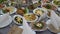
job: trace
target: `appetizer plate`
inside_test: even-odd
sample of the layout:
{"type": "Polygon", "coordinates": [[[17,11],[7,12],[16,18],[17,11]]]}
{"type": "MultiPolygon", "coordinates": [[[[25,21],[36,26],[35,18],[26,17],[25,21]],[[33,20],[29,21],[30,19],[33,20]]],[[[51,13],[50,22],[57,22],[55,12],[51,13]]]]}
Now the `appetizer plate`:
{"type": "MultiPolygon", "coordinates": [[[[12,7],[6,7],[2,8],[5,10],[7,9],[10,10],[9,14],[12,14],[16,12],[17,10],[17,8],[10,6],[12,7]]],[[[6,13],[3,13],[3,10],[2,10],[1,14],[4,14],[6,13]]],[[[8,13],[8,12],[7,11],[7,13],[8,13]]]]}
{"type": "MultiPolygon", "coordinates": [[[[13,17],[9,16],[8,20],[6,20],[0,23],[0,28],[2,28],[7,26],[12,22],[12,18],[13,17]]],[[[2,15],[1,14],[1,16],[2,16],[2,15]]]]}
{"type": "Polygon", "coordinates": [[[48,10],[57,10],[57,6],[51,3],[46,3],[42,5],[42,7],[48,10]]]}
{"type": "Polygon", "coordinates": [[[54,0],[52,1],[52,4],[56,5],[56,6],[60,6],[60,0],[54,0]],[[54,2],[56,2],[54,3],[54,2]],[[56,3],[56,4],[55,4],[56,3]]]}
{"type": "Polygon", "coordinates": [[[36,22],[38,20],[38,16],[35,15],[35,14],[32,13],[28,13],[24,15],[25,20],[27,20],[27,22],[36,22]],[[34,19],[34,20],[31,20],[31,19],[34,19]],[[34,15],[32,16],[32,15],[34,15]],[[29,16],[31,16],[29,17],[29,16]],[[29,18],[28,17],[29,17],[29,18]],[[31,18],[30,18],[31,17],[31,18]],[[26,18],[27,18],[27,19],[26,18]],[[35,18],[35,19],[34,19],[35,18]]]}
{"type": "Polygon", "coordinates": [[[46,23],[43,23],[43,25],[40,23],[40,25],[38,24],[37,26],[39,25],[39,28],[36,27],[36,26],[34,26],[34,23],[31,23],[30,25],[33,31],[45,31],[47,29],[47,26],[46,23]],[[41,30],[40,27],[42,27],[41,30]],[[43,27],[42,27],[43,26],[43,27]]]}
{"type": "Polygon", "coordinates": [[[51,32],[58,33],[60,32],[60,27],[58,31],[51,23],[51,20],[49,20],[46,22],[48,27],[47,27],[51,32]]]}
{"type": "Polygon", "coordinates": [[[13,18],[14,23],[18,24],[18,25],[22,25],[23,24],[23,17],[20,15],[15,15],[13,18]],[[21,22],[19,23],[14,19],[16,18],[19,22],[21,20],[19,18],[21,18],[22,20],[22,24],[21,22]],[[17,18],[15,17],[20,17],[18,18],[17,18]]]}
{"type": "MultiPolygon", "coordinates": [[[[37,15],[38,15],[40,14],[36,14],[36,12],[39,13],[38,11],[38,9],[43,16],[44,13],[47,13],[46,9],[42,8],[37,8],[33,10],[33,13],[37,15]]],[[[40,15],[40,16],[41,16],[41,15],[40,15]]]]}

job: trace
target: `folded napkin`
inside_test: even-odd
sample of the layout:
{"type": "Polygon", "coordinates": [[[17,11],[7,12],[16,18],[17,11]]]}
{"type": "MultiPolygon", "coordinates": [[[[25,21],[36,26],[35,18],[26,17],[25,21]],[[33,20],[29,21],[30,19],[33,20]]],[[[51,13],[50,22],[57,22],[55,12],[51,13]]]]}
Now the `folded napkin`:
{"type": "Polygon", "coordinates": [[[24,17],[23,22],[24,20],[23,25],[23,33],[21,34],[36,34],[29,26],[27,23],[27,22],[24,17]]]}
{"type": "Polygon", "coordinates": [[[51,11],[51,24],[58,30],[60,26],[60,17],[53,11],[51,11]]]}

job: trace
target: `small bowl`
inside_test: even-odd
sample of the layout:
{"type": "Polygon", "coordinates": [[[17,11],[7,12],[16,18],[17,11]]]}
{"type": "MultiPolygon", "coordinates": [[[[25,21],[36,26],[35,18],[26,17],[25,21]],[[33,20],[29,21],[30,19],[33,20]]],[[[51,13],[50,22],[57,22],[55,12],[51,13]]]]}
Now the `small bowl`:
{"type": "Polygon", "coordinates": [[[17,17],[17,16],[21,18],[22,18],[23,21],[23,17],[20,15],[14,15],[13,19],[14,23],[16,23],[18,25],[22,25],[23,23],[22,21],[22,24],[15,21],[15,17],[17,17]]]}
{"type": "Polygon", "coordinates": [[[51,3],[46,3],[44,5],[42,5],[43,8],[47,9],[47,10],[57,10],[58,7],[55,5],[51,3]],[[48,4],[51,6],[51,8],[46,8],[44,6],[46,6],[48,4]],[[53,8],[52,7],[53,7],[53,8]]]}
{"type": "Polygon", "coordinates": [[[43,20],[46,16],[47,18],[47,13],[48,13],[46,9],[44,8],[35,8],[37,9],[33,10],[34,15],[35,13],[35,11],[39,9],[44,11],[45,12],[41,15],[37,15],[40,16],[38,20],[39,22],[42,18],[43,20]]]}
{"type": "Polygon", "coordinates": [[[58,8],[58,11],[60,11],[60,8],[58,8]]]}
{"type": "Polygon", "coordinates": [[[44,27],[40,29],[41,28],[37,28],[33,25],[36,24],[36,23],[37,22],[33,23],[34,22],[30,23],[30,27],[31,27],[33,31],[45,31],[47,28],[47,26],[45,22],[41,22],[44,24],[44,27]]]}
{"type": "MultiPolygon", "coordinates": [[[[60,5],[56,5],[53,0],[52,3],[53,4],[57,6],[57,7],[60,6],[60,5]]],[[[60,0],[56,0],[59,1],[60,1],[60,0]]]]}
{"type": "Polygon", "coordinates": [[[41,15],[48,13],[47,12],[47,10],[43,8],[37,8],[33,10],[33,13],[39,16],[42,16],[40,15],[35,13],[37,9],[38,10],[41,10],[45,12],[41,15]]]}
{"type": "MultiPolygon", "coordinates": [[[[27,22],[36,22],[38,20],[38,16],[35,15],[36,19],[31,21],[27,20],[27,22]]],[[[30,15],[34,13],[28,13],[24,15],[30,15]]],[[[24,16],[24,18],[25,18],[25,17],[24,16]]]]}

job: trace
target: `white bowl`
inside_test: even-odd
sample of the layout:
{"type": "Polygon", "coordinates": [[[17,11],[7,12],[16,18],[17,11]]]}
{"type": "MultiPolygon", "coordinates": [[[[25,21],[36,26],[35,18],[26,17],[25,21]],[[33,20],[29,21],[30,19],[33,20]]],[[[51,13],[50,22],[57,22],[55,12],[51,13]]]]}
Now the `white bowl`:
{"type": "MultiPolygon", "coordinates": [[[[45,8],[37,8],[33,10],[34,15],[35,13],[35,11],[39,9],[44,11],[44,13],[42,15],[48,12],[47,11],[45,8]]],[[[36,15],[37,15],[37,14],[36,13],[36,15]]]]}
{"type": "Polygon", "coordinates": [[[35,23],[30,23],[30,27],[31,27],[33,31],[43,31],[47,30],[47,26],[45,22],[44,23],[43,22],[44,26],[42,29],[38,29],[34,28],[33,24],[35,23]]]}
{"type": "Polygon", "coordinates": [[[58,11],[60,11],[60,8],[58,8],[58,11]]]}
{"type": "MultiPolygon", "coordinates": [[[[29,21],[25,19],[27,22],[36,22],[38,20],[38,16],[34,15],[36,16],[36,19],[31,21],[29,21]]],[[[34,14],[32,13],[26,13],[29,15],[34,14]]]]}
{"type": "Polygon", "coordinates": [[[41,16],[40,14],[40,17],[38,21],[46,17],[48,12],[47,11],[45,8],[37,8],[33,10],[34,15],[36,13],[34,12],[38,9],[45,11],[44,12],[41,16]]]}
{"type": "Polygon", "coordinates": [[[17,25],[22,25],[24,23],[21,24],[15,21],[15,17],[18,16],[23,19],[24,18],[20,15],[14,15],[13,19],[14,23],[19,24],[17,25]]]}
{"type": "MultiPolygon", "coordinates": [[[[10,13],[8,12],[10,14],[12,14],[16,12],[17,10],[17,8],[11,6],[9,7],[4,7],[3,9],[9,8],[13,8],[13,11],[12,9],[10,13]]],[[[6,13],[3,13],[1,10],[1,14],[4,14],[6,13]]]]}
{"type": "MultiPolygon", "coordinates": [[[[54,4],[54,1],[52,1],[52,5],[53,4],[58,7],[59,5],[54,4]]],[[[60,1],[60,0],[57,0],[59,1],[60,1]]]]}
{"type": "MultiPolygon", "coordinates": [[[[42,4],[43,9],[44,8],[48,10],[57,10],[58,7],[54,4],[52,3],[45,3],[44,5],[48,4],[52,5],[57,8],[53,9],[48,9],[44,7],[43,6],[42,4]]],[[[52,0],[52,2],[53,2],[53,1],[52,0]]]]}

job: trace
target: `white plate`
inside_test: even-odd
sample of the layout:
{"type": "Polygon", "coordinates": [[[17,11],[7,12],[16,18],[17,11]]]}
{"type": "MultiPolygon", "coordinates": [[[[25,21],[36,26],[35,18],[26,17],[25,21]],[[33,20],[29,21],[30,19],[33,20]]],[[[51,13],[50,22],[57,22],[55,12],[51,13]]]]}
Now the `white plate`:
{"type": "MultiPolygon", "coordinates": [[[[31,21],[24,19],[28,22],[36,22],[38,20],[38,16],[34,15],[36,16],[36,19],[31,21]]],[[[25,15],[30,15],[34,13],[28,13],[25,15]]]]}
{"type": "MultiPolygon", "coordinates": [[[[9,13],[12,14],[16,12],[17,10],[17,8],[13,7],[5,7],[2,9],[9,8],[13,8],[12,12],[9,13]]],[[[5,14],[2,12],[1,10],[1,14],[5,14]]]]}
{"type": "Polygon", "coordinates": [[[0,22],[0,28],[2,28],[8,26],[12,21],[12,19],[10,15],[8,20],[5,20],[5,23],[4,20],[1,24],[0,22]]]}
{"type": "Polygon", "coordinates": [[[30,28],[31,27],[33,31],[43,31],[47,30],[47,26],[45,22],[44,23],[44,27],[41,29],[34,29],[33,27],[33,23],[30,24],[30,28]]]}

